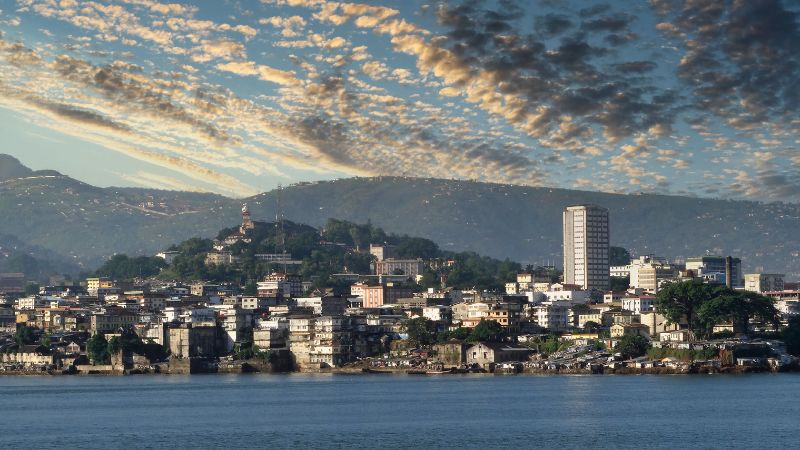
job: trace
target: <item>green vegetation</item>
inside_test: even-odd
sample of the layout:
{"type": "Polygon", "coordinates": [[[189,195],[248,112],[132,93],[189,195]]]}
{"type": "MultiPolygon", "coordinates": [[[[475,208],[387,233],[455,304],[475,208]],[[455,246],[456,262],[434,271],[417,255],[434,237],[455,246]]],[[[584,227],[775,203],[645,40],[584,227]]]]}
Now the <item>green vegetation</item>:
{"type": "Polygon", "coordinates": [[[800,316],[794,316],[789,321],[788,326],[783,331],[782,338],[786,345],[788,353],[795,356],[800,356],[800,316]]]}
{"type": "Polygon", "coordinates": [[[497,321],[491,320],[482,320],[475,326],[467,340],[467,342],[497,342],[502,340],[505,335],[503,328],[497,321]]]}
{"type": "Polygon", "coordinates": [[[618,345],[614,348],[614,351],[622,354],[623,358],[627,359],[636,358],[645,355],[650,347],[648,340],[642,336],[636,335],[625,335],[619,339],[618,345]]]}
{"type": "Polygon", "coordinates": [[[125,280],[137,278],[147,278],[159,274],[161,270],[167,266],[166,262],[162,258],[141,256],[139,257],[130,257],[121,254],[114,256],[103,264],[95,273],[95,276],[102,277],[107,277],[118,280],[125,280]]]}
{"type": "MultiPolygon", "coordinates": [[[[444,264],[436,271],[426,267],[419,288],[438,287],[440,277],[446,278],[446,286],[502,291],[506,282],[516,280],[516,274],[522,270],[520,264],[509,260],[501,261],[470,252],[456,253],[440,250],[434,242],[421,238],[388,234],[381,229],[368,224],[359,225],[331,218],[321,230],[305,225],[284,221],[282,233],[278,224],[256,222],[254,229],[248,232],[249,242],[240,241],[230,246],[229,250],[238,262],[232,265],[206,266],[206,256],[213,248],[213,241],[194,237],[168,249],[179,253],[168,267],[162,259],[153,257],[131,257],[116,254],[97,271],[97,275],[123,280],[138,277],[156,276],[168,280],[202,280],[237,283],[246,287],[247,292],[253,294],[256,289],[256,282],[273,271],[283,271],[283,263],[259,261],[255,255],[266,253],[282,253],[283,249],[295,260],[300,260],[303,264],[286,266],[287,272],[301,274],[306,280],[314,280],[314,287],[346,288],[349,283],[332,278],[335,273],[370,273],[374,257],[366,251],[370,242],[392,244],[395,257],[433,259],[441,261],[452,260],[450,267],[444,264]]],[[[239,230],[233,227],[218,232],[218,239],[222,240],[239,230]]],[[[540,272],[557,277],[558,272],[551,268],[535,268],[540,272]]]]}
{"type": "Polygon", "coordinates": [[[35,342],[35,338],[34,334],[33,329],[23,324],[17,325],[14,336],[14,340],[19,348],[24,345],[29,345],[35,342]]]}
{"type": "Polygon", "coordinates": [[[275,354],[268,350],[263,350],[251,342],[236,343],[233,350],[233,354],[237,360],[241,360],[260,359],[269,362],[273,361],[275,354]]]}
{"type": "Polygon", "coordinates": [[[630,286],[630,276],[626,277],[610,277],[610,290],[615,291],[626,291],[630,286]]]}
{"type": "Polygon", "coordinates": [[[680,323],[681,319],[687,321],[689,330],[703,337],[710,337],[716,324],[732,322],[737,333],[747,333],[750,321],[754,317],[764,323],[777,324],[778,313],[770,299],[754,293],[735,291],[723,285],[706,284],[696,281],[685,282],[668,284],[658,293],[655,304],[658,312],[662,314],[672,323],[680,323]]]}
{"type": "Polygon", "coordinates": [[[610,246],[609,251],[609,262],[611,266],[624,266],[630,264],[631,260],[631,256],[628,250],[622,247],[610,246]]]}
{"type": "Polygon", "coordinates": [[[406,320],[403,327],[408,336],[408,340],[411,345],[415,347],[419,347],[431,345],[434,341],[436,329],[435,328],[435,324],[429,319],[422,317],[418,317],[412,319],[406,320]]]}
{"type": "Polygon", "coordinates": [[[102,333],[98,333],[87,340],[86,345],[87,354],[93,364],[100,365],[109,364],[110,362],[111,356],[109,343],[102,333]]]}

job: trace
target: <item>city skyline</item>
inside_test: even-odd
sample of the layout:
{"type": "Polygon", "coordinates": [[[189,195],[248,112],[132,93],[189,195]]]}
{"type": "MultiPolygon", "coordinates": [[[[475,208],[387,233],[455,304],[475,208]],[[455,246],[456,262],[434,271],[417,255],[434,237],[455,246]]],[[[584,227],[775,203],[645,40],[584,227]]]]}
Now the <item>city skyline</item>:
{"type": "Polygon", "coordinates": [[[597,2],[402,2],[338,3],[319,0],[228,1],[214,5],[131,0],[114,3],[32,0],[0,0],[0,127],[9,153],[35,169],[58,168],[73,177],[99,186],[120,185],[211,191],[240,197],[294,182],[368,175],[394,175],[453,178],[616,192],[657,192],[728,198],[794,201],[800,190],[797,93],[799,31],[796,5],[776,0],[740,2],[691,2],[655,0],[628,8],[597,2]]]}

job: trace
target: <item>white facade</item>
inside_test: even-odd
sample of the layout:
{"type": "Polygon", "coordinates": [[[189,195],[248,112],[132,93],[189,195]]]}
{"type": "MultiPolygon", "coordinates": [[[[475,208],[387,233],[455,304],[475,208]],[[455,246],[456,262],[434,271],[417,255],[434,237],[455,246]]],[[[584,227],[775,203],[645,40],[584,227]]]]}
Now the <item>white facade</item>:
{"type": "Polygon", "coordinates": [[[568,206],[563,213],[564,283],[569,284],[581,285],[585,290],[606,290],[609,285],[609,213],[607,209],[591,205],[568,206]]]}
{"type": "Polygon", "coordinates": [[[643,296],[639,297],[624,297],[622,300],[622,309],[634,312],[635,314],[639,314],[643,312],[649,312],[653,310],[655,297],[647,296],[643,296]]]}
{"type": "Polygon", "coordinates": [[[753,274],[744,274],[745,286],[745,290],[760,293],[775,291],[782,291],[784,288],[784,274],[776,274],[757,273],[753,274]]]}
{"type": "Polygon", "coordinates": [[[542,305],[534,308],[533,313],[533,319],[540,327],[545,328],[551,331],[563,331],[567,329],[569,325],[569,308],[565,305],[542,305]]]}

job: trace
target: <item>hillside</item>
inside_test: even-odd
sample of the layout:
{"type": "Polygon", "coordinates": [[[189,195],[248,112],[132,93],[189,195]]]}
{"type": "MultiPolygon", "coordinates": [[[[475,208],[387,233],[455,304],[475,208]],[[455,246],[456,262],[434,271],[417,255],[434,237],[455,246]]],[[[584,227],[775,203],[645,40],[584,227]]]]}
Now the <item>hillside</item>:
{"type": "MultiPolygon", "coordinates": [[[[608,207],[611,212],[612,244],[626,247],[636,254],[655,253],[672,259],[707,253],[741,255],[747,270],[786,271],[791,278],[800,278],[800,204],[773,204],[653,195],[626,195],[445,180],[382,177],[350,179],[292,185],[281,190],[285,218],[318,227],[332,217],[358,223],[370,222],[388,232],[430,238],[446,251],[472,250],[484,255],[529,263],[561,262],[561,211],[565,205],[588,202],[608,207]]],[[[222,228],[235,225],[240,221],[239,211],[242,201],[248,202],[254,218],[266,221],[275,217],[278,192],[273,191],[240,201],[216,195],[126,188],[97,188],[60,175],[31,177],[0,182],[0,233],[13,235],[27,243],[52,250],[95,266],[113,253],[150,254],[193,236],[212,237],[222,228]]]]}
{"type": "MultiPolygon", "coordinates": [[[[611,216],[611,243],[631,250],[633,254],[654,253],[671,258],[682,258],[707,253],[740,255],[749,271],[761,267],[769,271],[785,270],[795,278],[800,277],[800,204],[773,204],[655,195],[625,195],[444,180],[393,178],[350,179],[292,186],[283,190],[282,199],[286,218],[319,226],[329,217],[358,222],[370,221],[388,231],[426,237],[448,250],[469,249],[486,255],[529,263],[553,262],[561,266],[561,213],[566,204],[593,203],[609,208],[611,216]]],[[[254,216],[274,217],[277,193],[271,192],[252,198],[250,202],[254,216]]]]}
{"type": "Polygon", "coordinates": [[[150,254],[168,245],[191,236],[211,236],[221,228],[236,222],[239,202],[218,195],[123,188],[97,188],[59,174],[26,173],[23,178],[10,179],[0,182],[0,234],[12,235],[28,245],[42,247],[92,267],[99,266],[103,260],[115,253],[150,254]]]}

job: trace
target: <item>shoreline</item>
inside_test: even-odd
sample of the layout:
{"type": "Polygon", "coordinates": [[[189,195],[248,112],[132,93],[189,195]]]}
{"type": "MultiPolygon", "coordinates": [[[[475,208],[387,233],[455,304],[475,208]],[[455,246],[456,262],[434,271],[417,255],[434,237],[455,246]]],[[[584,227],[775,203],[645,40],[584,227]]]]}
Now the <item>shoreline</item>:
{"type": "Polygon", "coordinates": [[[80,377],[95,376],[110,377],[147,376],[181,376],[204,375],[231,375],[254,376],[290,375],[294,374],[309,375],[318,374],[341,375],[378,376],[384,375],[420,377],[431,377],[476,376],[585,376],[589,375],[600,376],[667,375],[671,376],[718,375],[772,374],[787,373],[800,373],[800,367],[794,367],[776,371],[767,368],[745,367],[724,367],[712,370],[702,369],[687,370],[661,367],[657,368],[621,368],[600,372],[594,372],[588,369],[578,369],[544,370],[527,368],[521,371],[469,372],[459,372],[429,373],[407,369],[386,369],[365,371],[362,367],[356,368],[334,368],[314,370],[278,371],[244,371],[240,372],[226,371],[212,371],[199,373],[171,372],[147,372],[131,371],[119,373],[78,373],[67,371],[0,371],[0,377],[7,376],[36,377],[56,377],[69,376],[80,377]]]}

